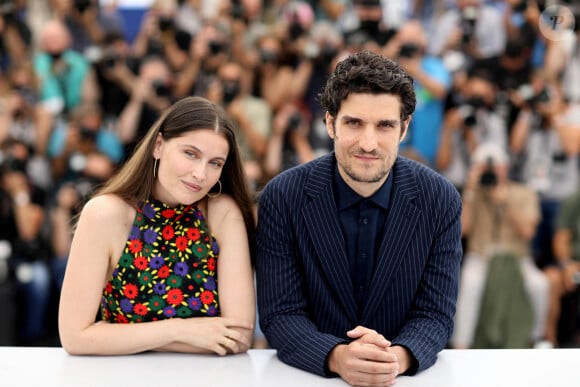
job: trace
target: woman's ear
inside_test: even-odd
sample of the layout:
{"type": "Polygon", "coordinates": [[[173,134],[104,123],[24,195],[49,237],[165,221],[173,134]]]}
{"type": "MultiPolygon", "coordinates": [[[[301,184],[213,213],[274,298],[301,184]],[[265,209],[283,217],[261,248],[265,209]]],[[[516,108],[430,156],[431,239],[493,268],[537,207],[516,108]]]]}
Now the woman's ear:
{"type": "Polygon", "coordinates": [[[161,152],[164,142],[163,138],[161,133],[158,133],[156,138],[153,150],[153,157],[157,159],[160,158],[161,152]]]}

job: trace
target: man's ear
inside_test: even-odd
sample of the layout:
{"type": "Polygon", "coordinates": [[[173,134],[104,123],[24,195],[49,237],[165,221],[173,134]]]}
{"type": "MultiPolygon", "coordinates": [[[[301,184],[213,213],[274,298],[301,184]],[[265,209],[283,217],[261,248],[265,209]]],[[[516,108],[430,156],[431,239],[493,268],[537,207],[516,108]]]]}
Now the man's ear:
{"type": "Polygon", "coordinates": [[[400,143],[403,142],[408,132],[408,129],[412,118],[411,114],[410,116],[408,116],[406,120],[402,121],[401,130],[400,143]]]}
{"type": "Polygon", "coordinates": [[[327,111],[325,115],[325,124],[327,131],[328,134],[331,139],[334,139],[335,135],[335,126],[334,117],[327,111]]]}

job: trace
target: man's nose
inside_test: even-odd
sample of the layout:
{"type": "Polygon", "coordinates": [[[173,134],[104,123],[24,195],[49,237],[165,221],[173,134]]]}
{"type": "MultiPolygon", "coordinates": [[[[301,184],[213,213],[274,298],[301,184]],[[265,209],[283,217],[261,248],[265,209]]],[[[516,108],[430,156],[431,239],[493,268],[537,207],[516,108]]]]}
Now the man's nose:
{"type": "Polygon", "coordinates": [[[359,141],[359,145],[365,152],[370,152],[376,149],[377,143],[376,129],[370,124],[366,126],[361,134],[359,141]]]}

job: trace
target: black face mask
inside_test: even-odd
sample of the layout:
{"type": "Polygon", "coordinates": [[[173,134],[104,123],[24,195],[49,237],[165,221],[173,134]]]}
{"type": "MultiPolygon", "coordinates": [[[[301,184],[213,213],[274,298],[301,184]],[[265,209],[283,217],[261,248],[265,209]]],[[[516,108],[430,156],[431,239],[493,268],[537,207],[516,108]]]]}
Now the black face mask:
{"type": "Polygon", "coordinates": [[[60,52],[50,52],[48,53],[52,59],[53,61],[57,61],[57,60],[61,59],[62,55],[63,55],[63,51],[58,51],[60,52]]]}
{"type": "Polygon", "coordinates": [[[360,21],[359,30],[360,30],[366,33],[370,36],[372,37],[377,34],[378,34],[379,30],[380,21],[368,20],[362,20],[360,21]]]}
{"type": "Polygon", "coordinates": [[[240,91],[240,86],[239,81],[235,80],[226,80],[228,81],[223,81],[223,100],[224,104],[228,104],[230,103],[239,95],[240,91]]]}
{"type": "Polygon", "coordinates": [[[278,58],[276,53],[269,50],[261,49],[260,52],[260,57],[262,62],[265,63],[271,63],[275,64],[278,62],[278,58]]]}
{"type": "Polygon", "coordinates": [[[89,128],[81,126],[79,132],[80,132],[80,136],[82,140],[94,142],[96,139],[96,135],[97,135],[96,131],[93,130],[89,128]]]}

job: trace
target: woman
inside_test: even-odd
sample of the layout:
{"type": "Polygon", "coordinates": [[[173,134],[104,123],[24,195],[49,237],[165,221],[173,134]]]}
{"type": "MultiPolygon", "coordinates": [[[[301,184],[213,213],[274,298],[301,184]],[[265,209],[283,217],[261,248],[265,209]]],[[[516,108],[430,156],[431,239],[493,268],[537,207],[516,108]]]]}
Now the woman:
{"type": "Polygon", "coordinates": [[[116,175],[83,207],[73,239],[61,295],[59,314],[59,331],[63,348],[71,354],[130,354],[150,350],[226,354],[246,351],[251,344],[255,315],[254,293],[250,243],[253,239],[254,227],[252,207],[231,123],[221,108],[201,97],[188,97],[177,102],[153,125],[132,156],[116,175]],[[95,316],[99,310],[102,321],[95,322],[95,316]]]}

